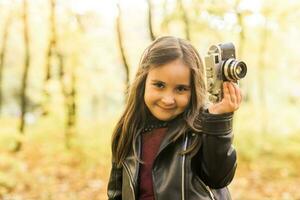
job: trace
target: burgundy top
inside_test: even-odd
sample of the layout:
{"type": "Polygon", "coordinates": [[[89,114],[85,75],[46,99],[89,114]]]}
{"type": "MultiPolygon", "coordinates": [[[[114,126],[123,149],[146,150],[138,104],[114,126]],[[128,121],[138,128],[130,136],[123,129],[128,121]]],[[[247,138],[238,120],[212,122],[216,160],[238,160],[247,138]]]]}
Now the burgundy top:
{"type": "Polygon", "coordinates": [[[152,171],[153,162],[157,154],[162,141],[166,133],[167,129],[168,128],[158,128],[149,132],[142,134],[142,143],[141,160],[145,162],[140,166],[139,179],[140,182],[139,187],[139,200],[154,200],[153,186],[152,171]]]}

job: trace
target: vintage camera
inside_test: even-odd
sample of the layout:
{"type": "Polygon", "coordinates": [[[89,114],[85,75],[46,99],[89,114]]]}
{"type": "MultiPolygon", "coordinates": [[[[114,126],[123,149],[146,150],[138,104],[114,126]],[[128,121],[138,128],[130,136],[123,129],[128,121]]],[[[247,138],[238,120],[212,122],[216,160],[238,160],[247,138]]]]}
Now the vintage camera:
{"type": "Polygon", "coordinates": [[[213,103],[221,101],[223,94],[222,90],[224,90],[222,86],[224,81],[229,81],[233,82],[238,83],[238,79],[239,80],[246,76],[247,71],[247,67],[245,62],[236,59],[235,52],[235,48],[233,43],[222,43],[224,44],[213,45],[209,48],[208,53],[205,57],[206,76],[209,101],[213,103]]]}

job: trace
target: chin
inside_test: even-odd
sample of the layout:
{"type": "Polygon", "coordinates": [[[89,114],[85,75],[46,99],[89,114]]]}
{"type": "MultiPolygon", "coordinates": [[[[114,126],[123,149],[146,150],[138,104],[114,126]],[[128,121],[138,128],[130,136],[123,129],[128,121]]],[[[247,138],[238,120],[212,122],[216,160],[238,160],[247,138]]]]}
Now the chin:
{"type": "Polygon", "coordinates": [[[169,121],[175,118],[177,116],[169,116],[155,115],[156,118],[162,121],[169,121]]]}

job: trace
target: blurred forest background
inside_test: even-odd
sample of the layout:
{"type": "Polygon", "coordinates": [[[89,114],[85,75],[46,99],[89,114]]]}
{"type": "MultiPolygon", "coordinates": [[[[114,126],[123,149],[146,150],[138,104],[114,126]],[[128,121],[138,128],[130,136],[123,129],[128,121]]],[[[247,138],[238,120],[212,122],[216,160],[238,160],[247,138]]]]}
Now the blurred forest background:
{"type": "Polygon", "coordinates": [[[206,53],[210,45],[225,42],[234,42],[238,58],[244,60],[248,66],[248,74],[241,82],[244,98],[242,106],[235,114],[234,125],[235,137],[234,144],[238,152],[238,166],[235,178],[230,186],[233,199],[276,199],[285,200],[300,199],[300,134],[299,112],[300,104],[300,66],[299,45],[300,39],[300,1],[294,0],[279,1],[273,0],[125,0],[121,1],[95,0],[0,0],[0,200],[87,200],[106,199],[106,189],[110,168],[110,141],[113,127],[124,106],[125,97],[124,92],[126,87],[134,77],[142,51],[155,38],[162,35],[173,35],[189,39],[203,57],[206,53]]]}

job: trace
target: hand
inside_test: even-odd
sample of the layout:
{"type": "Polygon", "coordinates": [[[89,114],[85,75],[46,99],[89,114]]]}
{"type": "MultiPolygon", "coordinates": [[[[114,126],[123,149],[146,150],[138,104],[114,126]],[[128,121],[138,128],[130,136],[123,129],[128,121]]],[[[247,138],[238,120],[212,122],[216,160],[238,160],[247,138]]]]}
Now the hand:
{"type": "Polygon", "coordinates": [[[223,99],[219,102],[215,104],[210,105],[210,106],[208,109],[209,113],[214,114],[221,114],[225,113],[232,112],[236,111],[239,107],[241,103],[242,99],[242,96],[241,91],[237,84],[232,82],[223,82],[223,99]]]}

